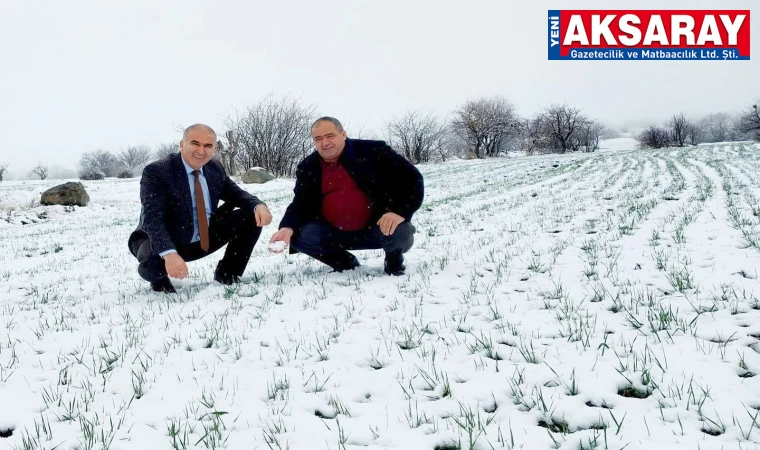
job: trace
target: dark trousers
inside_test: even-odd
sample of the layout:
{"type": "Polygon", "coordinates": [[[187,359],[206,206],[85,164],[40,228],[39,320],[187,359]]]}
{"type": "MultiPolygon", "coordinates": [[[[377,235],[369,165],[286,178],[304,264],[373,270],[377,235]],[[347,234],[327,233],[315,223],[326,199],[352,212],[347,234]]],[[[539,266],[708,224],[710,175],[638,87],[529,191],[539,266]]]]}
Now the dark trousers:
{"type": "MultiPolygon", "coordinates": [[[[216,210],[212,215],[209,224],[209,248],[208,252],[201,249],[200,242],[181,244],[175,244],[177,252],[186,262],[197,260],[207,256],[215,252],[228,243],[224,256],[217,266],[218,272],[241,277],[248,263],[254,247],[263,229],[257,226],[253,211],[239,209],[235,210],[226,204],[216,210]]],[[[153,251],[150,241],[147,237],[135,243],[133,252],[139,263],[138,272],[143,279],[150,282],[155,282],[167,276],[164,260],[160,255],[153,251]]]]}
{"type": "Polygon", "coordinates": [[[294,249],[336,269],[344,269],[353,267],[357,264],[356,259],[348,250],[384,249],[387,258],[400,256],[412,248],[414,241],[415,226],[408,222],[402,222],[390,236],[385,236],[378,225],[373,225],[365,229],[354,231],[342,231],[324,221],[314,221],[306,224],[293,238],[291,245],[294,249]]]}

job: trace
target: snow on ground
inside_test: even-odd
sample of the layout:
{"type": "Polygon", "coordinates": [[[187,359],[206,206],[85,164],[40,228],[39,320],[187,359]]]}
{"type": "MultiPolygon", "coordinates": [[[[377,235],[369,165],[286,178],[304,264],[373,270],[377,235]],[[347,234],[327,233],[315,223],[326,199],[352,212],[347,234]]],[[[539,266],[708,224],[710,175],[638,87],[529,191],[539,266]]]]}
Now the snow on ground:
{"type": "MultiPolygon", "coordinates": [[[[40,192],[57,182],[0,182],[0,447],[33,449],[197,449],[493,449],[754,449],[760,447],[760,232],[760,145],[729,144],[676,150],[617,152],[453,162],[423,167],[428,195],[415,220],[418,232],[403,278],[382,274],[382,251],[356,252],[364,266],[352,273],[334,274],[303,255],[269,254],[264,242],[259,243],[241,285],[230,288],[209,281],[220,254],[190,264],[191,278],[177,282],[178,295],[155,295],[139,277],[125,243],[139,213],[138,180],[84,181],[93,202],[85,208],[36,207],[40,192]]],[[[279,179],[264,185],[243,185],[269,203],[276,225],[291,197],[292,181],[279,179]]],[[[261,236],[267,241],[276,228],[271,224],[261,236]]]]}
{"type": "Polygon", "coordinates": [[[630,137],[617,137],[619,138],[602,139],[599,143],[599,152],[610,151],[615,151],[634,150],[638,149],[639,142],[637,139],[630,137]]]}

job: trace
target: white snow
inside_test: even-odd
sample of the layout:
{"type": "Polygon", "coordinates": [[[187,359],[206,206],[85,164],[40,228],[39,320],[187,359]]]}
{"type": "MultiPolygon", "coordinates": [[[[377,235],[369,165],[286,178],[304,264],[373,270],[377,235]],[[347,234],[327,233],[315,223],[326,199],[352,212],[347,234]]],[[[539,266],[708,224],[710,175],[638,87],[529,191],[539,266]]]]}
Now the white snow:
{"type": "Polygon", "coordinates": [[[284,250],[287,246],[288,244],[284,241],[277,241],[270,243],[268,246],[269,249],[276,252],[280,252],[284,250]]]}
{"type": "Polygon", "coordinates": [[[60,181],[0,182],[0,437],[0,447],[75,449],[437,449],[757,449],[760,444],[760,262],[760,145],[725,144],[662,151],[624,151],[451,162],[421,167],[426,179],[426,201],[414,220],[418,231],[414,248],[406,255],[407,276],[389,277],[382,272],[382,251],[357,251],[362,268],[338,274],[301,254],[271,253],[266,247],[292,195],[292,180],[275,180],[264,185],[240,185],[267,201],[273,214],[239,287],[225,287],[211,281],[220,254],[189,264],[191,277],[176,282],[178,295],[155,294],[140,278],[125,242],[139,215],[139,180],[84,181],[92,202],[84,208],[40,207],[39,194],[60,181]]]}
{"type": "Polygon", "coordinates": [[[630,137],[621,137],[617,138],[603,139],[599,141],[599,151],[603,152],[606,151],[613,151],[634,150],[638,149],[639,142],[637,139],[630,137]]]}

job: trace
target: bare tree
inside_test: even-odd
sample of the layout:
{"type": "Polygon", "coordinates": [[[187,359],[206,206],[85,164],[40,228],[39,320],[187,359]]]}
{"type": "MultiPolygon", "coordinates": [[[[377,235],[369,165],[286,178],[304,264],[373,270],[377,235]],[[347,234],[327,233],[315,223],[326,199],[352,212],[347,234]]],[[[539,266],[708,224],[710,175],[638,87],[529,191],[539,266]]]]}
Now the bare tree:
{"type": "Polygon", "coordinates": [[[162,143],[157,145],[153,156],[157,159],[163,159],[168,156],[179,151],[179,142],[173,142],[171,143],[162,143]]]}
{"type": "Polygon", "coordinates": [[[437,138],[430,156],[430,162],[444,162],[453,158],[466,156],[469,150],[469,144],[457,133],[451,129],[450,122],[441,118],[441,124],[443,127],[442,133],[437,138]]]}
{"type": "Polygon", "coordinates": [[[566,104],[553,104],[544,108],[543,112],[539,115],[542,127],[550,135],[553,142],[553,147],[561,153],[565,153],[568,149],[572,149],[572,143],[573,134],[578,126],[586,123],[587,119],[581,114],[581,110],[570,106],[566,104]]]}
{"type": "Polygon", "coordinates": [[[8,166],[7,164],[2,164],[4,165],[0,165],[0,181],[3,181],[4,174],[6,173],[8,166]]]}
{"type": "Polygon", "coordinates": [[[34,175],[38,176],[41,180],[45,180],[48,177],[49,171],[48,167],[41,162],[39,162],[37,166],[36,166],[30,171],[30,175],[34,175]]]}
{"type": "Polygon", "coordinates": [[[435,153],[439,152],[439,146],[444,144],[442,138],[446,131],[445,127],[433,113],[424,114],[419,111],[408,111],[400,117],[394,119],[387,124],[389,136],[389,142],[391,146],[408,160],[414,164],[429,162],[435,153]]]}
{"type": "Polygon", "coordinates": [[[599,141],[601,136],[604,132],[604,126],[594,120],[590,119],[584,118],[577,129],[576,147],[574,148],[576,151],[581,150],[585,152],[593,152],[599,149],[599,141]]]}
{"type": "Polygon", "coordinates": [[[710,114],[704,117],[695,124],[697,133],[700,137],[700,141],[709,143],[720,142],[724,142],[732,140],[732,124],[733,120],[730,114],[722,112],[710,114]]]}
{"type": "Polygon", "coordinates": [[[383,140],[387,138],[375,129],[367,127],[366,123],[357,124],[350,120],[342,123],[347,132],[347,137],[355,139],[378,140],[383,140]]]}
{"type": "Polygon", "coordinates": [[[453,132],[449,126],[445,126],[442,134],[438,137],[437,142],[434,146],[434,151],[430,159],[437,162],[444,162],[448,160],[462,155],[466,153],[467,144],[457,133],[453,132]]]}
{"type": "Polygon", "coordinates": [[[755,136],[752,131],[747,131],[745,128],[743,117],[742,115],[738,115],[732,118],[730,129],[730,141],[740,141],[751,140],[755,139],[760,140],[760,136],[755,136]]]}
{"type": "Polygon", "coordinates": [[[491,98],[483,98],[476,100],[469,100],[459,107],[454,113],[454,117],[451,122],[452,130],[468,143],[476,158],[484,158],[498,155],[503,149],[508,139],[518,134],[520,123],[514,106],[505,98],[498,96],[491,98]]]}
{"type": "Polygon", "coordinates": [[[690,122],[686,118],[683,113],[671,117],[670,124],[671,141],[676,145],[680,147],[683,147],[689,137],[689,133],[691,126],[690,122]]]}
{"type": "Polygon", "coordinates": [[[755,103],[746,109],[740,116],[739,123],[739,127],[742,132],[751,135],[753,139],[760,140],[760,98],[755,103]]]}
{"type": "MultiPolygon", "coordinates": [[[[573,152],[584,151],[593,151],[594,149],[587,148],[592,145],[591,128],[593,121],[585,116],[580,115],[576,121],[575,128],[567,140],[567,149],[573,152]]],[[[557,142],[556,137],[554,142],[557,142]]]]}
{"type": "Polygon", "coordinates": [[[232,138],[236,146],[235,162],[245,171],[253,167],[263,167],[275,176],[293,176],[297,165],[306,155],[311,145],[310,125],[316,117],[314,106],[300,105],[299,100],[288,97],[276,98],[271,94],[256,104],[248,106],[246,111],[236,117],[227,119],[227,127],[232,133],[232,138]]]}
{"type": "Polygon", "coordinates": [[[151,149],[146,145],[140,145],[138,146],[129,146],[116,155],[117,160],[128,170],[133,173],[136,169],[145,164],[151,159],[151,149]]]}
{"type": "Polygon", "coordinates": [[[80,175],[98,174],[104,177],[115,177],[123,166],[117,157],[111,153],[101,149],[91,152],[85,152],[81,157],[79,162],[80,170],[80,175]]]}
{"type": "Polygon", "coordinates": [[[686,132],[687,134],[687,142],[691,145],[695,146],[703,142],[705,138],[705,133],[703,129],[696,124],[692,122],[688,123],[686,132]]]}
{"type": "Polygon", "coordinates": [[[535,117],[523,120],[519,128],[521,143],[520,149],[527,155],[532,155],[538,150],[548,148],[550,139],[545,127],[540,117],[535,117]]]}
{"type": "Polygon", "coordinates": [[[641,147],[644,148],[659,149],[671,145],[671,136],[670,130],[652,125],[640,134],[637,138],[641,147]]]}

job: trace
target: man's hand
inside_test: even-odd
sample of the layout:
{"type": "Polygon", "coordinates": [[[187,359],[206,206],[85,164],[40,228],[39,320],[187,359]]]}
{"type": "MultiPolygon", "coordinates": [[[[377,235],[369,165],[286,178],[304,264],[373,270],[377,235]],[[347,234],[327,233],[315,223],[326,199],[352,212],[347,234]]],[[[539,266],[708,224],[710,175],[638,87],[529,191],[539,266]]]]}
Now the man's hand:
{"type": "Polygon", "coordinates": [[[165,265],[168,275],[173,278],[182,279],[186,278],[189,274],[188,272],[188,268],[183,258],[176,253],[170,253],[164,256],[165,265]]]}
{"type": "Polygon", "coordinates": [[[380,227],[381,231],[384,235],[389,236],[393,234],[399,224],[405,221],[405,219],[397,214],[391,212],[387,212],[381,217],[377,223],[380,227]]]}
{"type": "MultiPolygon", "coordinates": [[[[274,233],[270,240],[270,244],[272,244],[278,241],[282,241],[285,242],[286,246],[290,245],[291,238],[294,232],[292,228],[285,227],[280,229],[274,233]]],[[[281,253],[284,249],[275,248],[271,245],[269,247],[270,252],[277,253],[281,253]]]]}
{"type": "Polygon", "coordinates": [[[262,227],[267,225],[271,223],[272,217],[270,212],[265,204],[260,204],[255,207],[254,213],[256,219],[256,223],[258,227],[262,227]]]}

